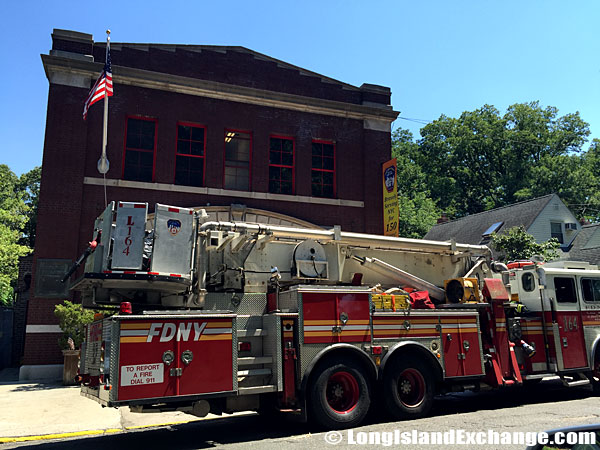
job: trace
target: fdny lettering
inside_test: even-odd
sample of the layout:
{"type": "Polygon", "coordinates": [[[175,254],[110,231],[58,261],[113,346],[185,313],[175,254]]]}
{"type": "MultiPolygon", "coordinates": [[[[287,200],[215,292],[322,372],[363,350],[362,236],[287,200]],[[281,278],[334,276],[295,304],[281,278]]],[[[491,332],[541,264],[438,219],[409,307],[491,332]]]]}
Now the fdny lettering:
{"type": "Polygon", "coordinates": [[[167,342],[176,339],[176,341],[188,341],[192,333],[192,327],[193,329],[193,340],[195,341],[199,340],[208,322],[198,323],[196,322],[180,323],[178,328],[175,323],[166,323],[152,323],[148,334],[147,341],[148,343],[152,342],[154,337],[160,336],[159,342],[167,342]]]}

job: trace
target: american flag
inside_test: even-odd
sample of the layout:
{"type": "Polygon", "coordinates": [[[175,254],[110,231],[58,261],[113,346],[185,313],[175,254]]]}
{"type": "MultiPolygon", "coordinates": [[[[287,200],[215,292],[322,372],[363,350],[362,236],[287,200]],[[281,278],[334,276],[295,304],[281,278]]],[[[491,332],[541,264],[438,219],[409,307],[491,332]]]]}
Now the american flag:
{"type": "Polygon", "coordinates": [[[83,119],[86,120],[89,107],[106,96],[111,97],[113,94],[113,88],[112,73],[110,51],[110,47],[107,47],[106,62],[103,70],[90,92],[84,105],[83,115],[83,119]]]}

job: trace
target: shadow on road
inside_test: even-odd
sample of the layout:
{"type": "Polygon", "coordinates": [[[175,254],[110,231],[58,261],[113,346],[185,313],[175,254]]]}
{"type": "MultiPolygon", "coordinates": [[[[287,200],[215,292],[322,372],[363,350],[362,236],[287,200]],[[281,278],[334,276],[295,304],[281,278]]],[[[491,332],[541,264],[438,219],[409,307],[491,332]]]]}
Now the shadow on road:
{"type": "Polygon", "coordinates": [[[52,383],[40,382],[34,382],[30,384],[21,384],[10,390],[13,392],[27,392],[44,390],[59,389],[79,389],[79,386],[65,386],[60,383],[56,382],[52,383]]]}
{"type": "MultiPolygon", "coordinates": [[[[436,398],[429,417],[438,417],[455,414],[461,414],[479,411],[490,411],[517,407],[524,405],[531,405],[583,399],[592,396],[591,391],[585,388],[567,388],[557,379],[549,379],[536,384],[515,388],[507,388],[482,392],[472,392],[450,393],[436,398]]],[[[392,421],[386,418],[385,412],[377,412],[370,418],[369,423],[382,423],[392,421]]]]}
{"type": "MultiPolygon", "coordinates": [[[[160,448],[178,450],[201,449],[230,444],[240,444],[246,447],[261,447],[260,441],[283,438],[283,442],[301,444],[302,437],[308,433],[317,433],[321,431],[311,426],[291,421],[267,419],[258,415],[247,415],[243,416],[227,417],[153,429],[134,430],[122,433],[91,437],[41,443],[32,443],[27,446],[44,450],[73,449],[100,450],[113,449],[160,448]]],[[[488,410],[506,409],[523,405],[530,405],[582,399],[591,396],[589,391],[582,389],[567,389],[559,382],[550,380],[531,387],[476,393],[467,393],[451,394],[437,398],[430,416],[434,417],[488,410]]],[[[380,413],[372,415],[364,425],[392,422],[380,413]]],[[[406,426],[410,427],[410,421],[405,421],[406,426]]]]}
{"type": "Polygon", "coordinates": [[[275,423],[257,415],[226,417],[152,429],[134,430],[122,433],[41,443],[31,443],[27,447],[47,450],[70,449],[102,450],[111,449],[136,449],[140,448],[153,449],[185,450],[210,448],[226,444],[242,444],[259,441],[266,439],[290,438],[308,433],[309,429],[307,425],[282,420],[275,423]]]}

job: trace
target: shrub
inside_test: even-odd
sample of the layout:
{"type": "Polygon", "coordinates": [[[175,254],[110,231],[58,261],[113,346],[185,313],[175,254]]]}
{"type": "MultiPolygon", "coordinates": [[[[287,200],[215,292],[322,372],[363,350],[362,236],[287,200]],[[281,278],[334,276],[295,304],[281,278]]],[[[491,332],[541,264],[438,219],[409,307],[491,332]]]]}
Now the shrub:
{"type": "Polygon", "coordinates": [[[63,303],[55,306],[54,314],[59,318],[59,325],[63,333],[58,342],[61,349],[69,349],[68,339],[71,338],[77,350],[85,338],[85,325],[91,323],[94,319],[95,311],[83,308],[81,305],[65,300],[63,303]]]}

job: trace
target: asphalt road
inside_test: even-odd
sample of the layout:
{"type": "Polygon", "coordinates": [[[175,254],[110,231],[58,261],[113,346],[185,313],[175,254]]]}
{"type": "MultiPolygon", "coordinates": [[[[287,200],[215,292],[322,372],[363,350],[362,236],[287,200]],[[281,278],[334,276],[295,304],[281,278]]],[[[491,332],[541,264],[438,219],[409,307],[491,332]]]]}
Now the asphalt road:
{"type": "MultiPolygon", "coordinates": [[[[600,399],[591,395],[590,391],[580,388],[565,388],[556,380],[549,380],[532,387],[514,390],[453,394],[436,399],[432,416],[422,419],[398,422],[390,421],[381,413],[373,413],[366,424],[351,431],[355,439],[361,433],[394,431],[443,432],[451,430],[511,432],[535,432],[556,428],[585,424],[600,423],[600,399]]],[[[116,449],[145,449],[182,450],[221,447],[232,449],[280,450],[284,447],[295,449],[355,449],[359,447],[379,447],[374,445],[356,445],[348,442],[348,431],[342,431],[338,445],[328,444],[326,438],[331,439],[326,433],[308,425],[283,420],[274,422],[254,414],[243,416],[227,417],[153,429],[145,429],[117,434],[66,440],[24,443],[19,446],[48,450],[61,449],[111,450],[116,449]]],[[[484,448],[523,449],[525,445],[493,445],[479,446],[470,444],[450,448],[484,448]]],[[[403,448],[426,449],[441,448],[436,445],[404,445],[403,448]]],[[[0,445],[0,450],[19,447],[15,444],[0,445]]]]}

